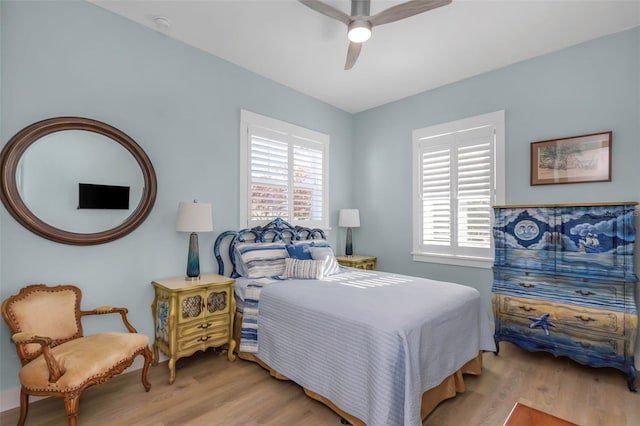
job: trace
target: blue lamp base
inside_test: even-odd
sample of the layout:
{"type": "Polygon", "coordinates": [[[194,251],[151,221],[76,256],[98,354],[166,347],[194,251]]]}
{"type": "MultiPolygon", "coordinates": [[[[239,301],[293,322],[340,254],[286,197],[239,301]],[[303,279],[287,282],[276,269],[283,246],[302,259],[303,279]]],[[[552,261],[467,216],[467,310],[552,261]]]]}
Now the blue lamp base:
{"type": "Polygon", "coordinates": [[[352,234],[352,229],[351,227],[347,227],[346,243],[345,252],[346,255],[349,256],[353,255],[352,234]]]}
{"type": "Polygon", "coordinates": [[[186,274],[185,280],[198,280],[200,277],[199,258],[199,254],[198,237],[196,233],[192,232],[190,235],[188,256],[186,274]]]}

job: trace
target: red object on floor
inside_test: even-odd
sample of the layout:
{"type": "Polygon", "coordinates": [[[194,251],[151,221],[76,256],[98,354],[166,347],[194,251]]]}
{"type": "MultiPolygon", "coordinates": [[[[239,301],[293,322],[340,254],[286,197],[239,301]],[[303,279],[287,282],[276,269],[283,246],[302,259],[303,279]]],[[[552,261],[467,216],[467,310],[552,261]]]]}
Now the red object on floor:
{"type": "Polygon", "coordinates": [[[568,421],[520,403],[516,403],[510,414],[505,422],[503,426],[579,426],[576,424],[568,421]]]}

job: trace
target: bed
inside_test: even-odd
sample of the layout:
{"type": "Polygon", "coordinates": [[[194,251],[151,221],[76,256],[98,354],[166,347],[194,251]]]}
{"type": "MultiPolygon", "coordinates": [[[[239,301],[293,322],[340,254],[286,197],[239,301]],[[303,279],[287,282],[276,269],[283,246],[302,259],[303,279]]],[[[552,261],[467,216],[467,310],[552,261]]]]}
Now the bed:
{"type": "Polygon", "coordinates": [[[258,363],[278,379],[292,380],[301,386],[307,395],[324,403],[352,425],[418,425],[442,401],[464,391],[463,374],[480,375],[482,366],[482,352],[496,350],[487,314],[483,307],[478,290],[466,286],[397,274],[340,267],[335,262],[322,230],[294,227],[279,218],[262,227],[224,232],[215,240],[214,251],[220,273],[236,278],[235,294],[239,310],[235,316],[234,337],[239,344],[239,358],[258,363]],[[281,275],[290,279],[274,278],[270,275],[281,260],[262,253],[278,253],[284,244],[286,267],[281,275]],[[314,255],[310,260],[298,259],[301,248],[314,255]],[[250,256],[262,256],[255,263],[250,256]]]}

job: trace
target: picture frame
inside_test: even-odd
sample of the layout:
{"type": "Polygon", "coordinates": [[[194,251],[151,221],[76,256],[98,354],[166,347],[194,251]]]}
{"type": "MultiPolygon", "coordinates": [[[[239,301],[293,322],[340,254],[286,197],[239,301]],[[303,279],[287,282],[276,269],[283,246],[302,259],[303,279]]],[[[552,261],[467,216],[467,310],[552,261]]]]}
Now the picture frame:
{"type": "Polygon", "coordinates": [[[578,183],[611,181],[611,159],[612,131],[534,142],[531,143],[530,168],[530,186],[538,185],[578,183]]]}

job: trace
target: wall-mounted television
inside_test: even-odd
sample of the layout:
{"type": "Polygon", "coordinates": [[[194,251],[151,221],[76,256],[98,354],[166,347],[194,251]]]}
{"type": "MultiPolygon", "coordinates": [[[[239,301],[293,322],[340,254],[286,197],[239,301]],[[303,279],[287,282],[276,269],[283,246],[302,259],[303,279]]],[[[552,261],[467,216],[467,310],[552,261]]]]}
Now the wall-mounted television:
{"type": "Polygon", "coordinates": [[[78,209],[129,209],[129,196],[130,188],[127,186],[120,186],[79,183],[79,198],[78,209]]]}

